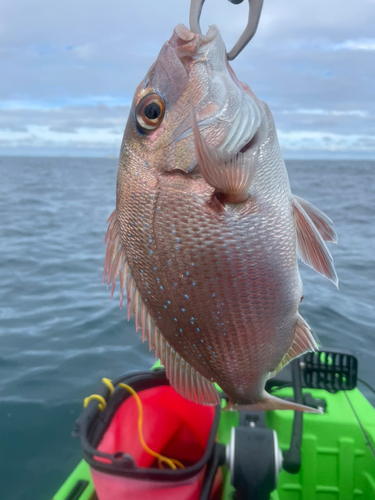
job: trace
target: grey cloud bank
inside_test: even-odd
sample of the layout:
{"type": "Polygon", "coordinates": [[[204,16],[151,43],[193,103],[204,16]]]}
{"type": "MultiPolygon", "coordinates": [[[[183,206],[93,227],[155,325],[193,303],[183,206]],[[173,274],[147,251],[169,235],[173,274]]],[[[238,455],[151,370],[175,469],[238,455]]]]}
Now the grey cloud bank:
{"type": "MultiPolygon", "coordinates": [[[[38,0],[34,2],[4,0],[0,6],[0,64],[2,77],[0,81],[0,155],[20,155],[117,156],[134,89],[156,57],[162,45],[170,36],[175,25],[180,22],[188,24],[189,0],[140,0],[136,2],[67,0],[64,4],[50,0],[38,0]]],[[[355,158],[375,158],[375,2],[368,0],[356,3],[344,1],[266,0],[257,35],[233,65],[240,79],[250,84],[257,96],[269,104],[274,114],[281,146],[286,157],[355,158]]],[[[207,0],[202,14],[202,27],[217,23],[229,49],[243,29],[247,15],[247,2],[235,7],[226,0],[207,0]]]]}

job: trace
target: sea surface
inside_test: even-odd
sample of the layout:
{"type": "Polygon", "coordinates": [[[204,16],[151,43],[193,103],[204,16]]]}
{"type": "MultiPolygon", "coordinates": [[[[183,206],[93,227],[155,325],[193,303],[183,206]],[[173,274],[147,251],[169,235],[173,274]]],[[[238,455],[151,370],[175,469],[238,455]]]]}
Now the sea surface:
{"type": "MultiPolygon", "coordinates": [[[[107,219],[115,207],[115,188],[117,161],[110,159],[0,158],[0,477],[0,498],[6,500],[49,500],[81,458],[80,443],[70,436],[75,420],[81,412],[83,398],[96,391],[102,377],[114,378],[133,370],[150,368],[154,357],[135,332],[134,321],[127,322],[125,310],[120,310],[118,288],[112,301],[106,286],[101,282],[105,250],[103,243],[107,219]]],[[[359,359],[361,377],[375,386],[375,161],[286,161],[293,192],[315,204],[332,218],[339,236],[338,246],[330,244],[340,282],[340,292],[330,282],[301,264],[304,292],[301,311],[324,345],[352,351],[359,359]]],[[[375,405],[373,395],[363,387],[363,391],[375,405]]]]}

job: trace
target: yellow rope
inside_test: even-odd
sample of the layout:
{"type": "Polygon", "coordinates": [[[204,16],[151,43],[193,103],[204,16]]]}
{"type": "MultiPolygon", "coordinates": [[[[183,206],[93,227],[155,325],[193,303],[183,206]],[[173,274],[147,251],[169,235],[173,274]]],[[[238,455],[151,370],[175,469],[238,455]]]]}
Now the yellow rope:
{"type": "Polygon", "coordinates": [[[88,406],[89,402],[93,400],[97,400],[100,402],[98,406],[98,407],[102,412],[106,407],[106,401],[104,397],[100,395],[96,394],[94,394],[90,396],[85,398],[84,401],[83,406],[86,408],[88,406]]]}
{"type": "Polygon", "coordinates": [[[138,428],[140,441],[143,448],[147,453],[154,457],[158,459],[159,467],[163,469],[163,462],[168,465],[171,469],[176,470],[177,468],[184,469],[183,464],[179,461],[175,459],[168,458],[150,449],[147,445],[144,440],[142,427],[143,421],[143,410],[142,403],[138,395],[133,388],[123,383],[118,383],[119,386],[125,389],[133,395],[135,399],[138,409],[138,428]]]}
{"type": "MultiPolygon", "coordinates": [[[[143,448],[146,452],[158,460],[159,468],[164,468],[163,463],[167,464],[171,469],[176,470],[177,468],[184,469],[183,463],[175,459],[168,458],[150,449],[145,442],[143,435],[143,410],[142,403],[138,395],[134,389],[128,385],[123,383],[117,384],[128,391],[134,396],[138,409],[138,429],[140,441],[143,448]]],[[[105,399],[102,395],[94,394],[84,399],[84,407],[87,407],[90,401],[95,400],[99,401],[98,408],[102,411],[106,408],[107,404],[105,399]]],[[[114,393],[115,389],[111,380],[107,378],[103,378],[102,381],[108,388],[110,392],[110,396],[114,393]]]]}
{"type": "Polygon", "coordinates": [[[102,378],[102,382],[107,386],[110,392],[110,396],[112,396],[115,390],[114,386],[113,385],[111,380],[107,378],[102,378]]]}

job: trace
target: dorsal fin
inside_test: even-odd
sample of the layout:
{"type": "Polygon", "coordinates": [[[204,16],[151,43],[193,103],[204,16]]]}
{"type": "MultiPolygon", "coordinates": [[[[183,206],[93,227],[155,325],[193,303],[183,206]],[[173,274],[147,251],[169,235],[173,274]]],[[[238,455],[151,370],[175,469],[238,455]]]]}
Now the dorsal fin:
{"type": "Polygon", "coordinates": [[[293,204],[296,224],[297,246],[298,255],[302,261],[333,282],[338,288],[338,280],[334,266],[332,257],[319,232],[305,211],[300,204],[297,199],[293,198],[293,204]]]}
{"type": "Polygon", "coordinates": [[[324,241],[327,241],[335,243],[338,241],[337,234],[333,226],[332,220],[323,212],[309,202],[299,197],[294,195],[294,199],[299,203],[311,220],[322,237],[324,241]]]}
{"type": "Polygon", "coordinates": [[[124,289],[126,289],[127,297],[127,305],[128,321],[134,314],[136,330],[141,329],[143,342],[148,341],[150,350],[154,348],[156,357],[160,358],[165,367],[167,376],[173,388],[185,398],[200,404],[213,405],[220,404],[220,399],[213,383],[207,380],[184,360],[165,339],[157,327],[154,320],[149,313],[127,264],[120,237],[116,209],[108,220],[109,224],[104,243],[108,243],[105,260],[103,282],[107,275],[107,284],[112,284],[111,299],[113,295],[117,276],[120,276],[120,303],[122,307],[124,289]]]}
{"type": "Polygon", "coordinates": [[[300,314],[298,313],[295,333],[292,344],[288,351],[285,355],[280,363],[275,370],[271,373],[269,378],[273,377],[287,364],[292,360],[297,357],[307,352],[312,352],[318,350],[318,346],[312,334],[309,326],[300,314]]]}

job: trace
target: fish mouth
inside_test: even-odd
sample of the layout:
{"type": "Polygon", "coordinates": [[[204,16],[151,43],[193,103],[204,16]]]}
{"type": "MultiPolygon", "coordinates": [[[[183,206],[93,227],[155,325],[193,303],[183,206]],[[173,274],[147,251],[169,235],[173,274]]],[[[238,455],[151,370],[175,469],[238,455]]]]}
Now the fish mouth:
{"type": "MultiPolygon", "coordinates": [[[[201,132],[210,128],[204,135],[208,141],[213,130],[213,137],[217,136],[217,143],[210,145],[235,154],[252,154],[258,147],[261,126],[264,119],[263,107],[249,89],[243,86],[228,63],[225,45],[216,26],[211,26],[206,35],[196,34],[183,25],[177,25],[168,43],[184,69],[189,82],[188,86],[192,101],[195,89],[200,89],[200,79],[202,72],[195,69],[201,67],[198,62],[208,66],[207,75],[212,74],[217,75],[211,83],[208,90],[212,95],[212,99],[202,91],[204,98],[193,105],[191,111],[195,113],[198,127],[201,132]],[[229,103],[235,103],[234,107],[229,103]]],[[[188,114],[170,136],[167,146],[186,140],[190,143],[193,133],[190,116],[188,114]]],[[[197,160],[192,158],[192,162],[183,169],[187,174],[197,169],[197,160]]]]}
{"type": "MultiPolygon", "coordinates": [[[[206,35],[193,33],[185,25],[180,24],[175,27],[173,34],[168,43],[169,43],[184,66],[188,76],[190,71],[192,61],[201,58],[209,49],[210,43],[216,38],[219,32],[218,28],[214,25],[210,26],[206,35]]],[[[222,43],[225,56],[226,57],[225,45],[222,43]]]]}

